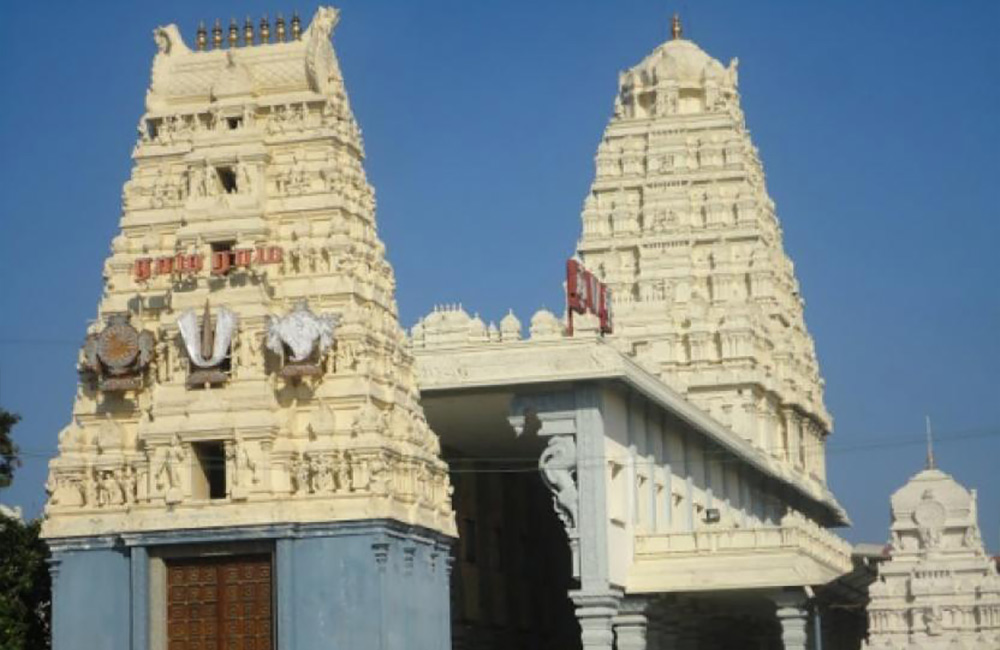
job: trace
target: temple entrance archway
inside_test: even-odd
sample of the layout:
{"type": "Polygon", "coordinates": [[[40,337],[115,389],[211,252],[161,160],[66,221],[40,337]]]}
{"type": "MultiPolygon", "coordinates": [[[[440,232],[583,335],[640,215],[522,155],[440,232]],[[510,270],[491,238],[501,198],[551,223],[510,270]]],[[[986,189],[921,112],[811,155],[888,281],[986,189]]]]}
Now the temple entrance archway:
{"type": "Polygon", "coordinates": [[[539,475],[538,460],[545,442],[533,436],[517,438],[508,421],[511,394],[487,393],[471,396],[467,393],[460,398],[438,395],[422,399],[428,420],[441,439],[444,458],[448,461],[454,490],[453,501],[459,533],[452,571],[452,647],[456,649],[527,650],[553,648],[580,649],[580,630],[568,592],[577,587],[572,575],[572,557],[568,537],[554,510],[551,494],[539,475]]]}

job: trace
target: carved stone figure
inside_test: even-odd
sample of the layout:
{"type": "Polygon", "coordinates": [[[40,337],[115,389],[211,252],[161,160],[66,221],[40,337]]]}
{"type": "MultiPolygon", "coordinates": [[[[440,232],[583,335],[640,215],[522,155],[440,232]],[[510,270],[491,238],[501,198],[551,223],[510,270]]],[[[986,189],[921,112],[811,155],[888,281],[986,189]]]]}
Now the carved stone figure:
{"type": "Polygon", "coordinates": [[[310,491],[310,466],[305,454],[300,452],[291,462],[290,467],[290,471],[293,484],[293,491],[296,493],[306,493],[310,491]]]}
{"type": "Polygon", "coordinates": [[[940,546],[942,531],[946,518],[946,510],[944,505],[935,498],[932,490],[926,490],[922,496],[921,501],[916,507],[913,514],[913,519],[918,525],[918,531],[922,546],[926,551],[940,546]]]}
{"type": "Polygon", "coordinates": [[[576,472],[577,462],[575,440],[570,436],[552,436],[540,456],[539,463],[542,479],[553,494],[553,502],[558,516],[568,530],[575,529],[577,525],[579,497],[576,482],[576,472]]]}
{"type": "Polygon", "coordinates": [[[351,491],[352,472],[351,457],[349,453],[345,451],[336,453],[334,458],[336,486],[337,492],[347,492],[351,491]]]}
{"type": "Polygon", "coordinates": [[[250,455],[246,445],[242,440],[237,440],[233,443],[226,446],[225,452],[227,464],[232,467],[231,494],[232,499],[240,499],[246,497],[248,482],[257,483],[259,479],[257,472],[257,463],[250,455]]]}
{"type": "Polygon", "coordinates": [[[179,436],[175,434],[172,439],[170,446],[164,450],[155,477],[157,487],[161,490],[166,489],[166,500],[168,504],[180,502],[182,498],[181,489],[181,479],[180,468],[187,458],[187,452],[180,440],[179,436]]]}

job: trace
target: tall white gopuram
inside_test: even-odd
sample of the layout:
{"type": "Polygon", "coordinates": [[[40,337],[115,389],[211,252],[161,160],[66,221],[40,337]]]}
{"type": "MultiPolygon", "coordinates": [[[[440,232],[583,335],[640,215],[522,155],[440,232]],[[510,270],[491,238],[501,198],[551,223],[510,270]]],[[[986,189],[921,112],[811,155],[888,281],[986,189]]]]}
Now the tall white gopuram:
{"type": "Polygon", "coordinates": [[[620,74],[615,110],[596,155],[596,176],[582,212],[583,228],[577,251],[585,265],[612,288],[615,332],[625,351],[743,438],[823,481],[825,477],[822,442],[831,428],[813,343],[803,320],[803,303],[792,263],[782,249],[782,232],[764,182],[764,172],[739,105],[736,59],[725,67],[683,36],[675,17],[672,40],[660,46],[636,66],[620,74]]]}
{"type": "Polygon", "coordinates": [[[929,463],[928,468],[914,476],[892,496],[889,561],[880,564],[878,581],[869,588],[869,648],[883,650],[994,650],[1000,647],[1000,581],[995,564],[986,554],[978,525],[976,492],[967,490],[950,476],[929,463]]]}
{"type": "Polygon", "coordinates": [[[597,155],[597,176],[583,213],[584,231],[578,249],[585,271],[574,261],[567,265],[567,319],[541,309],[523,324],[511,313],[492,324],[456,305],[437,308],[414,325],[412,336],[424,408],[456,468],[455,508],[461,531],[456,563],[455,648],[514,648],[523,624],[496,603],[546,602],[555,606],[533,630],[549,634],[545,647],[581,647],[587,650],[657,650],[667,648],[782,648],[797,650],[813,647],[809,621],[821,588],[852,570],[851,547],[826,528],[846,524],[848,518],[825,482],[822,441],[831,424],[822,404],[820,381],[791,266],[781,248],[780,232],[738,104],[735,63],[725,68],[681,36],[675,24],[675,37],[622,76],[617,108],[597,155]],[[547,558],[545,566],[504,574],[496,557],[547,558]],[[551,511],[505,508],[498,503],[534,503],[544,492],[548,490],[551,511]],[[606,292],[593,273],[612,289],[613,331],[608,332],[606,292]],[[526,482],[534,478],[512,459],[537,463],[541,486],[526,482]],[[504,554],[502,548],[525,548],[524,537],[537,554],[504,554]],[[566,535],[535,535],[561,525],[566,535]]]}
{"type": "Polygon", "coordinates": [[[413,360],[397,318],[394,275],[376,231],[374,194],[362,168],[363,147],[331,41],[338,11],[322,7],[305,30],[297,19],[200,29],[191,48],[172,24],[154,31],[157,48],[131,175],[122,192],[123,214],[104,269],[104,291],[80,359],[81,378],[70,424],[59,434],[59,455],[51,462],[44,532],[54,552],[55,648],[253,647],[257,648],[384,647],[384,637],[404,634],[420,647],[447,648],[448,584],[446,559],[455,530],[447,469],[419,403],[413,360]]]}

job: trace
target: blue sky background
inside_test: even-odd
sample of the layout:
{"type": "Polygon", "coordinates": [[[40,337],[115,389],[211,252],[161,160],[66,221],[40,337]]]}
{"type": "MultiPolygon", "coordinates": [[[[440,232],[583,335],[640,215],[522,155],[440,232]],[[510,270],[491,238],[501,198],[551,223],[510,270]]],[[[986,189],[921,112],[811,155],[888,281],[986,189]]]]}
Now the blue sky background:
{"type": "MultiPolygon", "coordinates": [[[[403,2],[345,0],[334,39],[356,115],[365,131],[369,178],[377,190],[380,231],[397,272],[400,312],[407,327],[439,302],[461,302],[487,319],[499,319],[510,305],[526,320],[538,306],[561,309],[562,266],[580,233],[579,212],[593,175],[593,156],[612,107],[618,70],[634,65],[668,35],[669,15],[680,9],[688,36],[724,62],[738,55],[743,104],[807,302],[807,321],[815,338],[836,428],[828,448],[829,481],[855,522],[847,538],[880,542],[887,538],[889,495],[924,465],[923,415],[934,418],[939,466],[979,492],[983,535],[993,552],[1000,550],[1000,262],[995,250],[1000,236],[1000,72],[1000,2],[837,2],[469,1],[403,2]]],[[[70,413],[75,386],[75,355],[100,294],[101,269],[120,216],[120,202],[155,47],[151,33],[156,25],[176,21],[190,44],[198,22],[298,9],[308,21],[314,7],[255,2],[9,3],[0,26],[0,405],[24,416],[15,434],[25,453],[25,467],[0,500],[40,511],[46,462],[70,413]]]]}

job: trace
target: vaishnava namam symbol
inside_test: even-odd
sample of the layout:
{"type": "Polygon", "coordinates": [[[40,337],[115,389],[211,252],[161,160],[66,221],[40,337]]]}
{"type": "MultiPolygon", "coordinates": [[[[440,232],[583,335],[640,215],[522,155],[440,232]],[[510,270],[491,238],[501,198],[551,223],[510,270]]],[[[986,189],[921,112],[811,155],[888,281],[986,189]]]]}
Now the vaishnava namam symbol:
{"type": "Polygon", "coordinates": [[[225,383],[229,373],[222,366],[229,356],[230,348],[238,321],[236,314],[226,308],[220,307],[213,326],[209,305],[207,300],[205,306],[199,333],[198,318],[194,310],[188,310],[181,314],[177,321],[191,364],[198,369],[191,371],[188,377],[188,384],[193,386],[225,383]]]}

